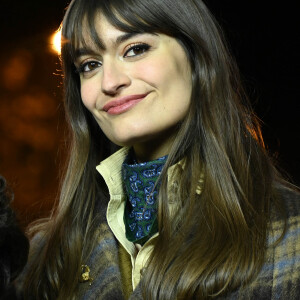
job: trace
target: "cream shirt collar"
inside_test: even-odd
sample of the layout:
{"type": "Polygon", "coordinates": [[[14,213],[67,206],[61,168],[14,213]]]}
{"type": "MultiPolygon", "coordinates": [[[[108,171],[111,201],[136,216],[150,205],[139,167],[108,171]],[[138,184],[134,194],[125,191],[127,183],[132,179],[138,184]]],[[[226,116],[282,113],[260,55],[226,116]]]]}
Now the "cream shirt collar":
{"type": "Polygon", "coordinates": [[[119,150],[100,163],[96,168],[99,173],[101,174],[105,181],[108,187],[110,196],[111,195],[124,195],[123,185],[122,180],[122,165],[128,153],[129,149],[128,147],[124,147],[119,150]]]}
{"type": "MultiPolygon", "coordinates": [[[[100,163],[96,168],[98,172],[102,175],[108,187],[110,195],[124,195],[122,180],[122,165],[129,151],[130,147],[124,147],[119,150],[100,163]]],[[[176,164],[170,167],[168,171],[169,184],[168,185],[170,191],[176,189],[177,183],[176,174],[175,170],[178,168],[182,171],[184,168],[184,160],[181,160],[176,164]]],[[[197,193],[201,194],[200,191],[197,187],[197,193]]]]}

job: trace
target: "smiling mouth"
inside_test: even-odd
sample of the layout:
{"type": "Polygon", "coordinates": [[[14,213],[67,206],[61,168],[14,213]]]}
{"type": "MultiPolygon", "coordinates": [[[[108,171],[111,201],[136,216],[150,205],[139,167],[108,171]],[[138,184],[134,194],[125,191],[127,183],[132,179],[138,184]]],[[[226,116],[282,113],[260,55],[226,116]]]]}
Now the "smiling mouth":
{"type": "Polygon", "coordinates": [[[146,94],[141,94],[125,96],[115,100],[110,101],[110,102],[105,105],[104,104],[103,111],[104,111],[111,115],[117,115],[125,112],[129,110],[134,107],[137,103],[143,100],[149,93],[144,93],[146,94]]]}

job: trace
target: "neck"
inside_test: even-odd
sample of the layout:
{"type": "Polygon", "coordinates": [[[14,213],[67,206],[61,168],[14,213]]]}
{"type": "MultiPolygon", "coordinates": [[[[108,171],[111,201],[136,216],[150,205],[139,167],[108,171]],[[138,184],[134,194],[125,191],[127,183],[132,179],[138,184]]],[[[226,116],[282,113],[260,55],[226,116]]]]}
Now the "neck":
{"type": "Polygon", "coordinates": [[[175,138],[174,129],[172,128],[165,132],[161,136],[154,139],[145,140],[145,141],[138,143],[134,144],[133,147],[134,153],[138,163],[152,161],[169,154],[175,138]]]}
{"type": "Polygon", "coordinates": [[[133,146],[134,153],[138,163],[146,162],[155,160],[159,158],[169,154],[170,150],[170,145],[164,145],[160,144],[155,141],[149,141],[149,143],[145,143],[136,145],[133,146]]]}

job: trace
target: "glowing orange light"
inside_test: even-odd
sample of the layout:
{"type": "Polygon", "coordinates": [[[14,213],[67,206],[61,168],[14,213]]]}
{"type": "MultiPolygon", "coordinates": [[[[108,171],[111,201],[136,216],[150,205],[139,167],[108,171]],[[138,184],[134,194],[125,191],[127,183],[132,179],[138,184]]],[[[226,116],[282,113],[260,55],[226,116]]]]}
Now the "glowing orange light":
{"type": "Polygon", "coordinates": [[[60,55],[61,51],[61,31],[60,29],[56,31],[51,37],[51,44],[52,48],[56,53],[60,55]]]}

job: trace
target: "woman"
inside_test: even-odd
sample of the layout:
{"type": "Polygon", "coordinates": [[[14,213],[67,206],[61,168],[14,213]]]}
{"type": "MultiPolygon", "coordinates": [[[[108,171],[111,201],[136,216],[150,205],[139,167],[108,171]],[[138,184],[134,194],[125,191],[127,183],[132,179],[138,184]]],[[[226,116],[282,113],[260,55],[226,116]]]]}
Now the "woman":
{"type": "Polygon", "coordinates": [[[211,298],[230,299],[262,299],[297,298],[299,282],[299,196],[277,173],[264,148],[258,125],[241,87],[237,69],[227,50],[217,24],[201,0],[158,0],[74,0],[69,7],[62,25],[63,42],[62,51],[66,110],[71,130],[70,158],[58,206],[48,221],[40,222],[34,229],[39,232],[32,241],[31,263],[27,266],[24,296],[29,299],[205,299],[211,298]]]}

